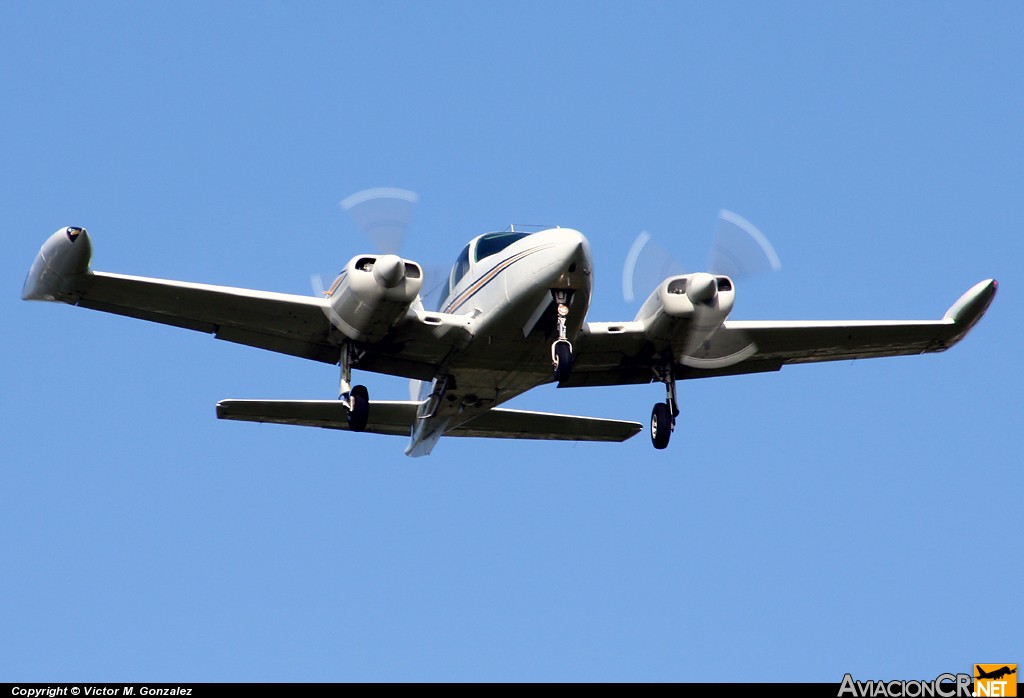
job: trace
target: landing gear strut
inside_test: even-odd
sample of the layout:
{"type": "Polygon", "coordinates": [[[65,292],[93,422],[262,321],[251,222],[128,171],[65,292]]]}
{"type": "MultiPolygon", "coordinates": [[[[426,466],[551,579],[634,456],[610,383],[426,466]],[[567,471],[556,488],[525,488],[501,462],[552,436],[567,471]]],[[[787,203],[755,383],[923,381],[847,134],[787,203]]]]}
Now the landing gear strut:
{"type": "Polygon", "coordinates": [[[340,359],[341,375],[339,389],[339,400],[346,402],[348,409],[347,419],[350,430],[356,432],[364,431],[368,423],[369,409],[368,389],[362,385],[351,386],[351,367],[353,350],[349,343],[342,343],[340,359]]]}
{"type": "Polygon", "coordinates": [[[571,292],[563,289],[556,289],[552,291],[557,307],[557,327],[558,337],[551,346],[551,353],[553,368],[554,381],[561,383],[568,379],[572,369],[573,361],[572,345],[567,338],[567,318],[569,311],[569,304],[571,300],[571,292]]]}
{"type": "Polygon", "coordinates": [[[666,448],[669,442],[671,435],[674,430],[676,418],[679,414],[676,395],[676,383],[673,370],[673,362],[669,358],[664,366],[655,370],[656,378],[666,385],[666,402],[655,404],[652,411],[650,432],[653,447],[660,450],[666,448]]]}

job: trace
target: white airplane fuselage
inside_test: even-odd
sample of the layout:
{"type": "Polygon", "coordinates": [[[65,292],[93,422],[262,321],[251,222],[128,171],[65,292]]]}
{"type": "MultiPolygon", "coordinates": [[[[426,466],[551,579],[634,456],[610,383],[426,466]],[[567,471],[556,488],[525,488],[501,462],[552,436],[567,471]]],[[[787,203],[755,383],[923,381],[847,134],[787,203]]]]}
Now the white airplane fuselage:
{"type": "Polygon", "coordinates": [[[439,371],[421,407],[406,454],[426,456],[443,433],[532,388],[552,380],[551,345],[556,338],[554,290],[567,290],[566,339],[573,341],[585,321],[593,287],[593,265],[589,243],[578,230],[554,228],[518,237],[496,252],[487,255],[487,245],[503,234],[488,234],[474,239],[466,246],[451,273],[447,294],[438,309],[444,313],[468,316],[472,339],[465,347],[454,351],[439,371]],[[495,371],[495,365],[507,366],[507,370],[495,371]]]}

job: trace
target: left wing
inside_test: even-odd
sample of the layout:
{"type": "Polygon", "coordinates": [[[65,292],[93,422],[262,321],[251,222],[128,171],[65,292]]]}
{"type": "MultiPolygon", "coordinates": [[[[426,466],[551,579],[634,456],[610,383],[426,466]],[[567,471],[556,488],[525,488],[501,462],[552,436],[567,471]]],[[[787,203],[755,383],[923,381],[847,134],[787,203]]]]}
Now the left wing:
{"type": "MultiPolygon", "coordinates": [[[[686,356],[675,355],[681,360],[673,367],[676,379],[685,379],[775,371],[788,364],[919,354],[944,351],[959,342],[980,319],[994,298],[998,283],[990,279],[976,284],[947,311],[942,319],[933,321],[726,321],[698,351],[686,356]]],[[[563,386],[609,385],[647,383],[654,379],[653,369],[658,365],[657,348],[648,340],[641,322],[623,323],[587,323],[576,341],[573,372],[563,386]]]]}

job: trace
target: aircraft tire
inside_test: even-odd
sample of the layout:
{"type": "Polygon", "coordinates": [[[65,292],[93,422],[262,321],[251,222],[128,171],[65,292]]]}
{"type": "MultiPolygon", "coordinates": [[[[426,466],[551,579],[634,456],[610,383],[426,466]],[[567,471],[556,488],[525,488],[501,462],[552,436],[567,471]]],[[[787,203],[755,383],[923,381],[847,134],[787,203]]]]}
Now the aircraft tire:
{"type": "Polygon", "coordinates": [[[672,430],[672,416],[668,404],[662,402],[655,404],[652,412],[650,433],[652,442],[654,448],[660,450],[666,448],[669,442],[672,430]]]}
{"type": "Polygon", "coordinates": [[[362,385],[357,385],[352,388],[350,395],[351,405],[348,416],[348,421],[349,429],[354,432],[359,432],[364,431],[368,423],[369,409],[368,389],[362,385]]]}
{"type": "Polygon", "coordinates": [[[568,379],[571,373],[573,362],[573,356],[571,351],[571,347],[566,341],[557,341],[554,346],[555,354],[554,377],[555,381],[560,383],[568,379]]]}

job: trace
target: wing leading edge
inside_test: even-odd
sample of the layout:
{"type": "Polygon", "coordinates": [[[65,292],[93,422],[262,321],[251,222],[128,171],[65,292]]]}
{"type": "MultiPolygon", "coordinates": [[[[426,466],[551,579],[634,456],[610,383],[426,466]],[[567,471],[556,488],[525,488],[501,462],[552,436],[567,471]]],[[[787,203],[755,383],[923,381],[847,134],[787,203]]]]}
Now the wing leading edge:
{"type": "MultiPolygon", "coordinates": [[[[726,321],[700,349],[675,366],[676,378],[683,379],[731,375],[781,370],[783,365],[940,352],[957,344],[981,318],[994,298],[999,285],[993,278],[976,284],[955,302],[941,319],[933,321],[726,321]],[[744,360],[733,363],[723,359],[744,355],[744,360]]],[[[643,332],[642,322],[624,323],[588,323],[576,343],[577,355],[571,378],[562,385],[575,386],[647,383],[654,379],[653,369],[657,364],[654,347],[643,332]]]]}

